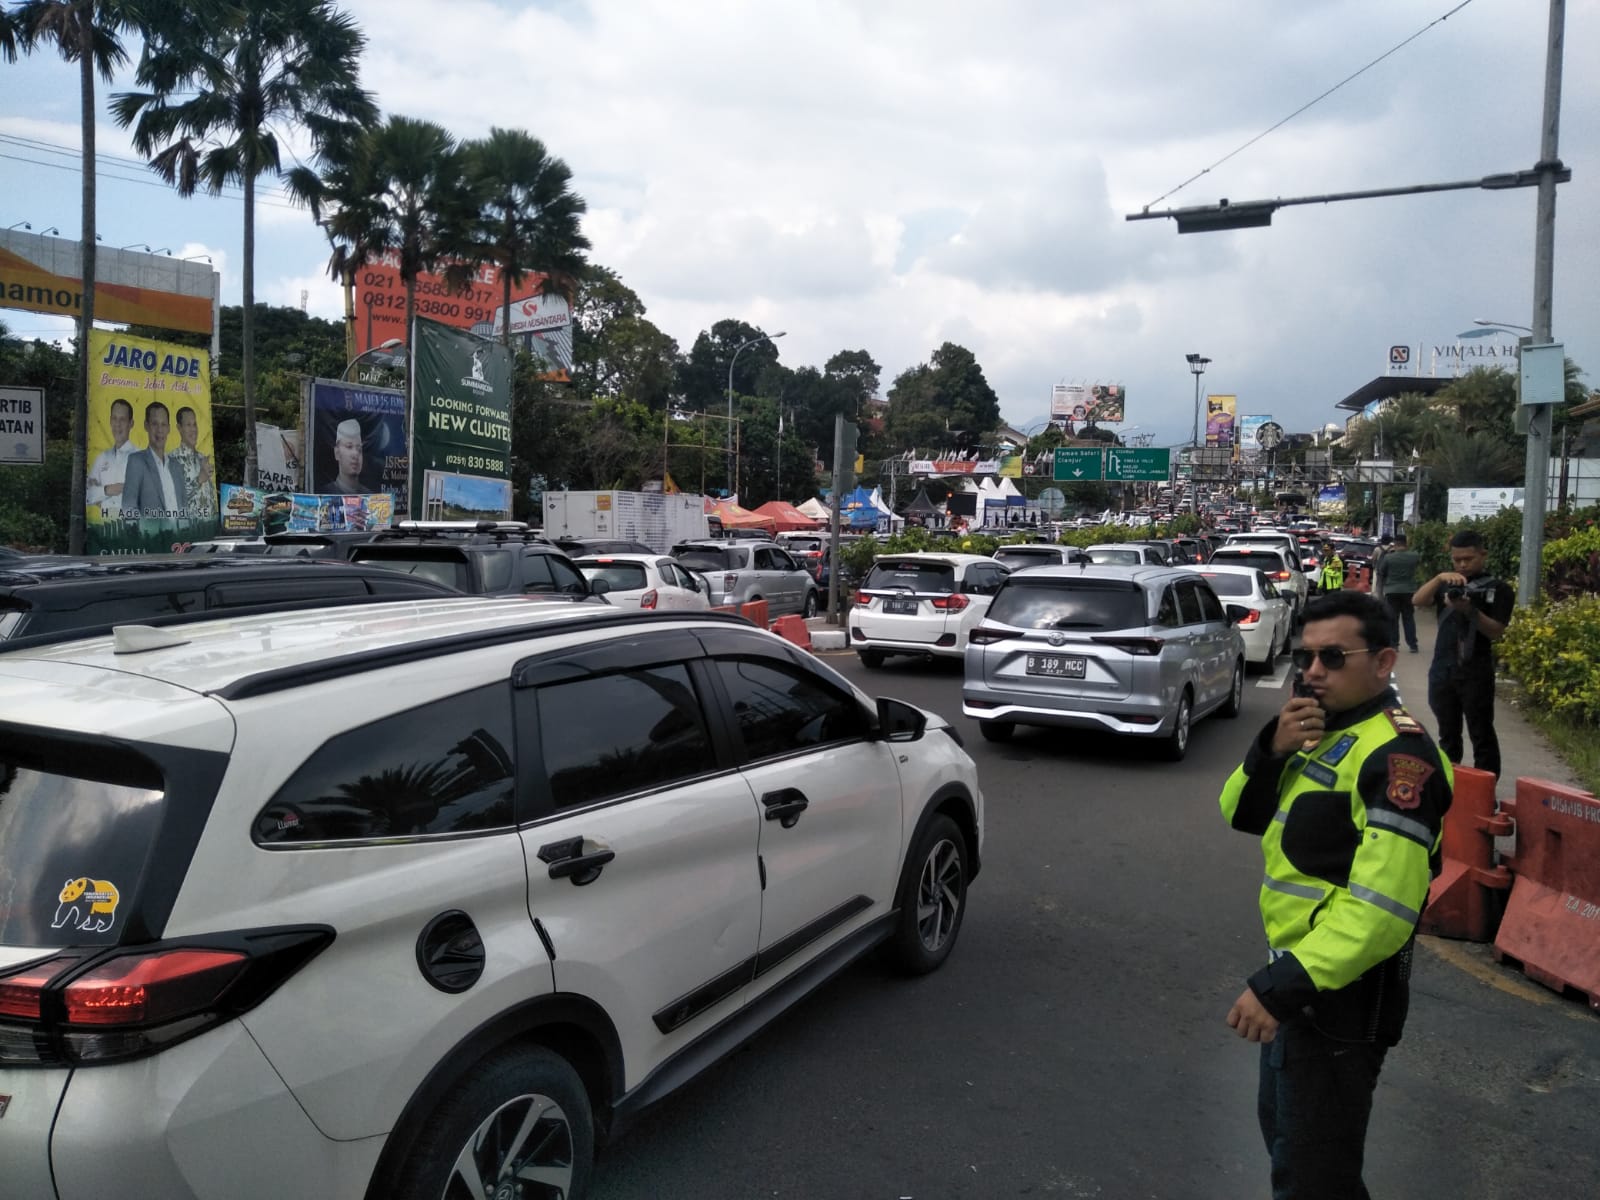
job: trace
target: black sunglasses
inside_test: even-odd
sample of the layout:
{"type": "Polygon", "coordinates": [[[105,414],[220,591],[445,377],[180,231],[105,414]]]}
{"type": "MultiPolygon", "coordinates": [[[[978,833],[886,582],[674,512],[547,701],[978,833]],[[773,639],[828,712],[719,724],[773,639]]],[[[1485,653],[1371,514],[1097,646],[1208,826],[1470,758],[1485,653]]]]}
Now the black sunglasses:
{"type": "Polygon", "coordinates": [[[1307,670],[1318,658],[1329,671],[1338,670],[1344,666],[1348,656],[1371,652],[1370,648],[1348,650],[1338,647],[1328,647],[1315,650],[1304,648],[1293,649],[1291,659],[1295,667],[1300,670],[1307,670]]]}

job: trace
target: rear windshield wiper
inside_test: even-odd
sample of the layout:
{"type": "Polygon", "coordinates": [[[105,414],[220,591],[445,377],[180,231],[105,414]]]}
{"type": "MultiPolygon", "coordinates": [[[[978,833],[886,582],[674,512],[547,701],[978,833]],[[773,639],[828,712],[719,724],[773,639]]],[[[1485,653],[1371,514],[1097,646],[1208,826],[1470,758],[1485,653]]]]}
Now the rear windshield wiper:
{"type": "Polygon", "coordinates": [[[1087,628],[1102,628],[1102,622],[1096,621],[1072,620],[1059,620],[1047,627],[1054,629],[1087,628]]]}

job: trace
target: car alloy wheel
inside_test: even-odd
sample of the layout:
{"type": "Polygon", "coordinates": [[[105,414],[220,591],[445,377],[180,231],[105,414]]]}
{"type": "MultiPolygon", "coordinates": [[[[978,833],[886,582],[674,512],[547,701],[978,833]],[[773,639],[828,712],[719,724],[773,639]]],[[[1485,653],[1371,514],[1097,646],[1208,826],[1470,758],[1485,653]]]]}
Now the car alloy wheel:
{"type": "Polygon", "coordinates": [[[967,879],[964,860],[966,839],[952,818],[942,814],[932,818],[922,830],[904,864],[898,895],[898,912],[894,933],[888,946],[893,961],[902,971],[914,975],[926,974],[938,968],[951,953],[963,921],[967,879]]]}
{"type": "Polygon", "coordinates": [[[564,1110],[552,1097],[537,1093],[529,1093],[509,1099],[485,1118],[460,1150],[440,1200],[564,1200],[573,1193],[574,1163],[572,1130],[564,1110]]]}
{"type": "Polygon", "coordinates": [[[1186,756],[1190,736],[1192,717],[1192,702],[1190,694],[1186,689],[1181,695],[1172,731],[1161,745],[1163,756],[1170,761],[1180,761],[1186,756]]]}
{"type": "Polygon", "coordinates": [[[817,593],[813,590],[808,589],[803,607],[802,614],[803,618],[809,619],[815,616],[818,610],[818,602],[817,593]]]}
{"type": "Polygon", "coordinates": [[[947,838],[935,843],[921,866],[916,897],[918,931],[923,947],[931,954],[938,954],[952,934],[964,899],[964,881],[960,850],[954,841],[947,838]]]}
{"type": "Polygon", "coordinates": [[[1222,711],[1222,715],[1231,718],[1239,716],[1242,710],[1244,690],[1244,680],[1245,668],[1243,660],[1239,660],[1235,666],[1230,687],[1229,697],[1222,711]]]}

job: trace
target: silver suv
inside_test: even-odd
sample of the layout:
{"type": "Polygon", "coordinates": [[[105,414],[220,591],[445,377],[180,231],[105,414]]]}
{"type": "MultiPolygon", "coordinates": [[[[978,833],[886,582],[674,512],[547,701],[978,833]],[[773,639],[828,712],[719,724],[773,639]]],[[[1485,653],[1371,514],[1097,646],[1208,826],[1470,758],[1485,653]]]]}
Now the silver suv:
{"type": "Polygon", "coordinates": [[[751,539],[729,540],[710,539],[679,542],[669,552],[684,567],[703,576],[710,584],[712,606],[739,606],[757,600],[766,600],[770,617],[798,614],[808,618],[816,614],[819,602],[818,580],[787,551],[772,541],[751,539]]]}
{"type": "MultiPolygon", "coordinates": [[[[9,1200],[343,1200],[585,1196],[596,1143],[757,1033],[862,954],[882,945],[908,973],[936,970],[955,946],[982,846],[983,804],[973,763],[943,719],[896,700],[869,698],[817,659],[736,617],[466,597],[192,623],[0,654],[0,1192],[9,1200]]],[[[663,1191],[693,1192],[700,1180],[659,1181],[663,1191]]]]}
{"type": "Polygon", "coordinates": [[[1176,761],[1186,755],[1192,722],[1214,711],[1237,717],[1243,702],[1245,649],[1236,622],[1248,612],[1239,605],[1224,607],[1206,581],[1191,570],[1165,567],[1037,567],[1007,577],[982,621],[969,635],[964,663],[963,710],[992,742],[1007,740],[1018,724],[1093,729],[1158,740],[1163,756],[1176,761]]]}

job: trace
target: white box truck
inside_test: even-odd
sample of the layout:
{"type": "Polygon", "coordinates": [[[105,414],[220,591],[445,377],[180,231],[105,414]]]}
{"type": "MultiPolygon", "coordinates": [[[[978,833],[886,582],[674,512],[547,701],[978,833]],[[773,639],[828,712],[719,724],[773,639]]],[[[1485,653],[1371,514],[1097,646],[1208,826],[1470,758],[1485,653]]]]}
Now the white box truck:
{"type": "Polygon", "coordinates": [[[552,539],[563,536],[615,538],[638,541],[663,554],[676,542],[710,535],[703,496],[695,494],[608,490],[604,491],[546,491],[543,498],[544,535],[552,539]]]}

